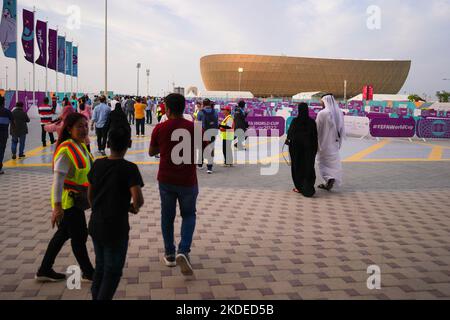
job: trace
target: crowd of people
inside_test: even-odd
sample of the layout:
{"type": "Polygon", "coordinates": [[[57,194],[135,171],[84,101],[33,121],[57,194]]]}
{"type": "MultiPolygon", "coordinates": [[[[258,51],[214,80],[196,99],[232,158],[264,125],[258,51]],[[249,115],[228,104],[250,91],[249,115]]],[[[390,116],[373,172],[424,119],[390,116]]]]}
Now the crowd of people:
{"type": "MultiPolygon", "coordinates": [[[[66,278],[65,274],[54,272],[53,265],[64,244],[70,239],[73,252],[82,272],[83,280],[92,282],[91,292],[94,300],[112,300],[121,279],[129,243],[129,214],[138,214],[144,203],[142,190],[144,182],[138,167],[124,158],[132,144],[132,134],[131,125],[136,124],[136,137],[145,137],[145,124],[152,124],[154,114],[159,122],[153,129],[148,153],[150,157],[160,156],[158,183],[161,201],[161,223],[165,252],[162,261],[168,267],[179,266],[183,275],[190,276],[194,273],[190,259],[190,253],[196,226],[196,205],[199,192],[197,170],[202,170],[206,161],[208,173],[213,173],[215,143],[219,135],[223,142],[224,166],[232,167],[234,162],[232,146],[239,150],[245,150],[246,132],[248,126],[245,102],[241,101],[235,111],[226,106],[222,110],[225,116],[224,121],[219,121],[219,112],[215,109],[214,102],[208,99],[198,102],[193,117],[185,114],[186,100],[181,94],[171,94],[163,100],[138,97],[116,97],[110,102],[103,96],[95,97],[93,103],[88,96],[77,99],[64,98],[62,113],[54,120],[55,100],[49,106],[49,99],[45,99],[39,109],[42,128],[42,145],[46,146],[46,136],[49,132],[51,144],[55,143],[54,132],[58,135],[53,162],[53,180],[51,194],[52,215],[51,220],[52,227],[57,229],[49,244],[35,278],[39,281],[62,281],[66,278]],[[197,150],[192,139],[190,159],[177,164],[173,160],[173,152],[179,142],[173,139],[174,132],[181,129],[194,136],[196,125],[201,126],[204,137],[200,152],[200,163],[195,159],[197,150]],[[180,244],[176,247],[174,237],[174,224],[178,202],[182,219],[180,244]],[[98,151],[103,157],[95,161],[90,149],[89,128],[96,130],[98,151]],[[95,268],[90,259],[86,246],[89,234],[93,240],[95,255],[95,268]],[[88,225],[84,212],[92,208],[92,214],[88,225]],[[110,149],[110,155],[106,157],[106,148],[110,149]]],[[[289,129],[286,142],[291,156],[294,191],[308,197],[314,196],[316,178],[315,163],[318,158],[319,169],[325,182],[318,187],[329,191],[342,184],[342,170],[339,152],[345,135],[343,115],[332,95],[328,94],[322,98],[323,109],[315,121],[309,117],[307,104],[299,104],[299,114],[289,129]]],[[[4,99],[0,97],[0,164],[3,159],[9,124],[13,139],[12,150],[14,155],[19,142],[19,157],[24,156],[23,150],[29,119],[20,102],[12,113],[4,107],[4,99]]]]}

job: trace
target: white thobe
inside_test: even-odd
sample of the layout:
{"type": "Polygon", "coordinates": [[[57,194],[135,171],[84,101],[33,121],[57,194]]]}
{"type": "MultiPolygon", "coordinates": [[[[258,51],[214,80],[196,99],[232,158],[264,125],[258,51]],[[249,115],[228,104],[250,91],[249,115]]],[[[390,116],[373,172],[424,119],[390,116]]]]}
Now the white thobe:
{"type": "Polygon", "coordinates": [[[331,179],[335,179],[335,186],[340,187],[343,182],[343,172],[340,154],[340,149],[342,141],[340,137],[334,121],[333,120],[331,114],[328,110],[324,109],[318,115],[316,120],[318,132],[319,148],[317,159],[321,176],[326,182],[331,179]]]}

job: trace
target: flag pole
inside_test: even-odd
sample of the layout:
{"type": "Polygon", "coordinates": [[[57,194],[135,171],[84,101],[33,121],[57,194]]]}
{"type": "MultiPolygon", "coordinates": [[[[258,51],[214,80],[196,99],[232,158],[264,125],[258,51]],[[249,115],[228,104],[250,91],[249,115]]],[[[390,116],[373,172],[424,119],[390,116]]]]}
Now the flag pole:
{"type": "Polygon", "coordinates": [[[47,36],[46,43],[46,54],[47,52],[45,59],[46,71],[45,88],[45,96],[48,97],[48,31],[49,33],[48,24],[48,16],[46,19],[46,38],[47,36]]]}
{"type": "Polygon", "coordinates": [[[108,41],[107,43],[108,37],[107,38],[108,30],[108,9],[107,0],[105,0],[105,96],[108,97],[108,65],[107,61],[108,45],[108,41]]]}
{"type": "Polygon", "coordinates": [[[18,56],[19,58],[18,51],[19,44],[18,37],[18,21],[19,23],[18,14],[18,8],[17,1],[15,2],[16,16],[16,103],[19,102],[19,94],[18,96],[19,90],[19,69],[18,56]]]}
{"type": "MultiPolygon", "coordinates": [[[[67,94],[66,81],[66,74],[67,62],[66,64],[67,58],[67,47],[66,42],[65,40],[64,47],[65,56],[64,67],[64,96],[65,98],[67,94]]],[[[64,39],[66,40],[66,32],[65,35],[64,39]]]]}
{"type": "Polygon", "coordinates": [[[58,31],[59,26],[57,26],[56,29],[56,66],[55,70],[56,76],[56,87],[55,94],[57,98],[57,103],[58,101],[58,66],[59,55],[58,40],[58,31]]]}
{"type": "MultiPolygon", "coordinates": [[[[79,44],[77,44],[77,67],[76,84],[76,90],[78,95],[79,91],[79,78],[80,72],[79,63],[78,56],[79,58],[79,53],[80,49],[79,48],[79,44]]],[[[82,94],[84,94],[83,92],[82,94]]]]}
{"type": "MultiPolygon", "coordinates": [[[[34,47],[34,43],[33,45],[33,97],[32,106],[36,105],[35,104],[35,63],[34,54],[35,54],[34,47]]],[[[33,8],[33,27],[34,29],[36,19],[35,18],[36,14],[36,10],[34,6],[33,8]]],[[[33,37],[33,42],[34,40],[34,38],[35,34],[33,37]]]]}
{"type": "Polygon", "coordinates": [[[72,41],[71,52],[69,58],[69,63],[70,63],[72,67],[70,71],[71,71],[69,77],[70,75],[71,89],[71,95],[73,95],[73,50],[74,42],[72,38],[72,41]]]}

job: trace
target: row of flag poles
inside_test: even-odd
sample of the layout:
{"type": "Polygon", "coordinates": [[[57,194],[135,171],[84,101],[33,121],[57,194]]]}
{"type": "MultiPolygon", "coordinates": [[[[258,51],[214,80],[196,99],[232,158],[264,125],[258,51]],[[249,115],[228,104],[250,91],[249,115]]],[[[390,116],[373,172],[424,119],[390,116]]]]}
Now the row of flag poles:
{"type": "MultiPolygon", "coordinates": [[[[35,101],[35,63],[46,68],[45,83],[45,88],[46,96],[48,93],[48,69],[54,70],[56,74],[56,88],[55,92],[58,92],[58,73],[64,74],[64,92],[67,93],[66,82],[66,76],[71,76],[71,92],[73,92],[73,77],[77,78],[77,93],[78,91],[78,52],[79,46],[74,46],[73,42],[66,41],[66,36],[58,35],[58,29],[49,29],[47,21],[35,20],[36,10],[30,11],[23,8],[23,31],[21,39],[25,59],[33,64],[33,101],[35,101]],[[39,55],[35,61],[35,38],[39,51],[39,55]]],[[[18,99],[18,51],[17,4],[17,0],[3,0],[3,13],[0,25],[0,40],[5,57],[16,59],[16,96],[18,99]]]]}

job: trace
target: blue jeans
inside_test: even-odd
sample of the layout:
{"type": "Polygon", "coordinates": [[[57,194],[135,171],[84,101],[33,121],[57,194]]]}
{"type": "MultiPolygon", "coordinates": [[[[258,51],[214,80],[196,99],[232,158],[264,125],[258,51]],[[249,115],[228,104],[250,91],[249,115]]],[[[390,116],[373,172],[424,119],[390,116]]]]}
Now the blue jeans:
{"type": "Polygon", "coordinates": [[[11,146],[12,154],[15,155],[17,154],[17,146],[20,142],[19,151],[19,156],[24,155],[25,145],[26,139],[26,135],[24,135],[17,137],[13,136],[12,138],[12,142],[11,146]]]}
{"type": "Polygon", "coordinates": [[[174,223],[176,215],[176,205],[178,200],[180,206],[180,210],[182,218],[181,235],[181,239],[177,253],[190,254],[196,223],[196,203],[199,192],[198,186],[192,187],[183,187],[159,183],[159,185],[161,200],[161,223],[166,255],[174,255],[176,252],[176,248],[174,242],[174,223]]]}
{"type": "Polygon", "coordinates": [[[113,246],[105,245],[97,241],[93,241],[96,258],[96,266],[94,276],[94,278],[91,289],[93,300],[106,301],[113,300],[114,295],[120,283],[128,249],[128,239],[117,243],[119,244],[113,246]]]}

